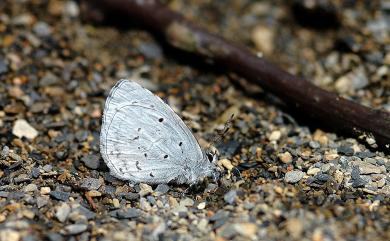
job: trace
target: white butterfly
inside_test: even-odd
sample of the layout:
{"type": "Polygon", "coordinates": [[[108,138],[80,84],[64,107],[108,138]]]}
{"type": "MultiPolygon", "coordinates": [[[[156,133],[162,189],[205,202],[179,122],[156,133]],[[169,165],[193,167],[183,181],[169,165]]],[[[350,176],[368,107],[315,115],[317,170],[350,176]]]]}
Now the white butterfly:
{"type": "Polygon", "coordinates": [[[214,153],[203,151],[189,129],[176,113],[164,102],[160,98],[138,84],[129,80],[121,79],[111,90],[105,104],[100,140],[100,146],[101,154],[112,175],[120,179],[136,182],[155,183],[165,183],[169,182],[195,184],[201,177],[212,176],[216,177],[219,173],[215,164],[217,157],[214,153]]]}

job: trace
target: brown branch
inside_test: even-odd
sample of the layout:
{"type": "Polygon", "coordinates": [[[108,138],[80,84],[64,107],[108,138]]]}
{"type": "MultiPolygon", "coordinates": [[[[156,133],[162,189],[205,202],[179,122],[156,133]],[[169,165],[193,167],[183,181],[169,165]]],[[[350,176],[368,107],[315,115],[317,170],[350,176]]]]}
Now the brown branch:
{"type": "Polygon", "coordinates": [[[123,14],[144,24],[155,32],[162,34],[171,45],[188,52],[203,56],[224,67],[239,74],[248,80],[259,85],[275,94],[292,107],[296,108],[308,116],[316,119],[343,133],[370,141],[377,141],[369,144],[374,147],[378,145],[386,150],[390,150],[390,113],[382,111],[371,109],[340,97],[336,94],[321,89],[305,79],[292,75],[261,58],[254,55],[246,48],[230,42],[215,34],[209,32],[184,19],[184,17],[161,4],[158,0],[97,0],[91,1],[103,10],[123,14]]]}

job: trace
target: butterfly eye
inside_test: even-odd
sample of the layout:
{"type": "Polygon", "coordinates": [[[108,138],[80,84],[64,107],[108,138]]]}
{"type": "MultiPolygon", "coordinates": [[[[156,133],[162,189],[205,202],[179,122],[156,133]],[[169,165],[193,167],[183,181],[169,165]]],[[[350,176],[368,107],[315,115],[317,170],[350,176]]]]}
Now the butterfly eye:
{"type": "Polygon", "coordinates": [[[206,153],[207,159],[208,157],[209,162],[213,162],[214,158],[214,155],[211,153],[206,153]]]}

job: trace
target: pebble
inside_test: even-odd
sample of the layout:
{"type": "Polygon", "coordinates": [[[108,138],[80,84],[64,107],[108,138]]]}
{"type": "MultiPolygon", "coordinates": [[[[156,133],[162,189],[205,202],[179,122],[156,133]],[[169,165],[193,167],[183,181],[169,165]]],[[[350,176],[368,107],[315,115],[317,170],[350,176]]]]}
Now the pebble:
{"type": "Polygon", "coordinates": [[[102,196],[102,193],[98,191],[94,190],[91,190],[87,192],[87,195],[91,197],[98,197],[102,196]]]}
{"type": "Polygon", "coordinates": [[[36,184],[32,184],[32,183],[24,187],[23,191],[26,192],[33,192],[38,190],[38,188],[36,184]]]}
{"type": "Polygon", "coordinates": [[[16,231],[9,229],[3,229],[1,230],[0,231],[0,240],[3,241],[19,241],[21,238],[20,233],[16,231]]]}
{"type": "Polygon", "coordinates": [[[71,211],[71,209],[69,205],[67,203],[63,202],[62,202],[60,206],[57,207],[57,210],[55,214],[56,218],[62,223],[66,221],[71,211]]]}
{"type": "Polygon", "coordinates": [[[135,208],[125,208],[127,209],[123,209],[115,210],[111,212],[110,213],[111,216],[116,217],[120,219],[131,219],[139,217],[141,214],[140,210],[139,210],[135,208]]]}
{"type": "Polygon", "coordinates": [[[338,147],[337,150],[338,154],[340,154],[350,156],[354,154],[354,150],[350,147],[346,146],[340,146],[342,147],[338,147]]]}
{"type": "Polygon", "coordinates": [[[182,200],[179,202],[180,207],[181,206],[192,207],[194,204],[194,200],[193,200],[190,198],[186,198],[182,200]]]}
{"type": "Polygon", "coordinates": [[[299,219],[295,218],[291,218],[286,221],[286,227],[289,234],[295,239],[299,239],[301,236],[304,230],[304,225],[299,219]]]}
{"type": "Polygon", "coordinates": [[[148,212],[151,210],[152,210],[152,206],[151,205],[146,198],[142,198],[141,196],[139,203],[140,203],[140,207],[143,211],[148,212]]]}
{"type": "Polygon", "coordinates": [[[252,223],[236,223],[235,225],[234,223],[234,228],[238,234],[242,235],[244,237],[252,239],[256,237],[255,236],[258,230],[258,226],[256,224],[252,223]]]}
{"type": "Polygon", "coordinates": [[[256,47],[256,49],[262,52],[267,55],[269,55],[273,52],[274,48],[274,33],[273,29],[267,26],[261,25],[257,25],[252,31],[252,40],[254,43],[256,47]]]}
{"type": "Polygon", "coordinates": [[[70,195],[70,193],[61,191],[52,191],[48,194],[50,194],[50,196],[58,200],[63,201],[67,201],[69,199],[70,195]]]}
{"type": "Polygon", "coordinates": [[[95,154],[89,154],[89,155],[82,157],[81,161],[85,164],[84,165],[91,169],[95,170],[99,168],[100,164],[100,156],[95,154]]]}
{"type": "Polygon", "coordinates": [[[51,31],[50,26],[45,22],[39,21],[33,25],[33,31],[40,37],[46,37],[50,35],[51,35],[51,31]]]}
{"type": "MultiPolygon", "coordinates": [[[[321,147],[320,143],[316,141],[310,141],[309,144],[310,147],[314,149],[317,149],[321,147]]],[[[325,142],[324,140],[323,142],[325,142]]]]}
{"type": "Polygon", "coordinates": [[[147,195],[153,192],[153,190],[151,186],[147,184],[141,183],[139,185],[140,188],[139,195],[140,196],[142,197],[147,195]]]}
{"type": "Polygon", "coordinates": [[[304,177],[305,173],[301,171],[297,170],[293,170],[295,171],[290,171],[285,174],[285,176],[284,180],[288,183],[296,183],[298,182],[304,177]]]}
{"type": "Polygon", "coordinates": [[[222,159],[218,161],[218,164],[222,165],[224,168],[230,171],[234,168],[234,167],[231,162],[230,160],[226,159],[222,159]]]}
{"type": "Polygon", "coordinates": [[[156,44],[152,43],[141,43],[139,47],[139,51],[147,58],[154,59],[158,59],[162,57],[163,53],[163,52],[160,46],[156,44]]]}
{"type": "Polygon", "coordinates": [[[43,87],[49,86],[52,85],[58,84],[60,79],[55,75],[51,72],[47,72],[39,81],[39,85],[43,87]]]}
{"type": "Polygon", "coordinates": [[[336,80],[335,85],[337,92],[342,93],[348,93],[348,92],[357,90],[363,88],[367,86],[369,82],[365,72],[363,68],[361,67],[343,76],[336,80]]]}
{"type": "Polygon", "coordinates": [[[10,152],[10,150],[8,146],[4,146],[2,149],[1,153],[0,154],[0,158],[4,159],[7,158],[10,152]]]}
{"type": "Polygon", "coordinates": [[[79,16],[80,10],[78,5],[75,1],[69,0],[71,1],[66,1],[64,8],[64,15],[70,17],[74,18],[78,16],[79,16]]]}
{"type": "Polygon", "coordinates": [[[281,132],[279,131],[274,131],[270,134],[269,139],[271,141],[278,141],[281,137],[281,132]]]}
{"type": "Polygon", "coordinates": [[[86,208],[85,207],[78,204],[77,205],[73,205],[72,208],[72,213],[75,212],[81,215],[87,219],[88,220],[94,219],[96,216],[96,214],[90,210],[86,208]]]}
{"type": "Polygon", "coordinates": [[[82,180],[81,180],[80,184],[82,185],[79,185],[83,188],[90,190],[95,190],[99,189],[99,188],[101,185],[102,184],[99,179],[95,178],[86,178],[82,180]]]}
{"type": "Polygon", "coordinates": [[[0,75],[3,74],[7,73],[8,71],[8,65],[4,58],[3,59],[0,55],[0,75]]]}
{"type": "Polygon", "coordinates": [[[116,208],[120,208],[120,203],[118,199],[116,198],[115,197],[112,201],[113,206],[116,208]]]}
{"type": "Polygon", "coordinates": [[[291,163],[293,159],[292,155],[288,152],[287,151],[278,155],[279,158],[282,162],[288,164],[286,163],[291,163]]]}
{"type": "Polygon", "coordinates": [[[37,197],[37,207],[40,208],[47,205],[49,200],[49,197],[47,196],[41,196],[37,197]]]}
{"type": "Polygon", "coordinates": [[[41,168],[47,173],[52,171],[53,170],[53,166],[49,164],[46,165],[41,168]]]}
{"type": "Polygon", "coordinates": [[[313,167],[315,168],[312,168],[308,169],[307,174],[310,175],[315,175],[322,170],[319,168],[313,167]]]}
{"type": "Polygon", "coordinates": [[[354,165],[358,167],[361,175],[374,174],[380,174],[382,172],[381,168],[372,164],[361,161],[354,161],[353,164],[354,165]]]}
{"type": "Polygon", "coordinates": [[[23,119],[20,119],[16,120],[13,127],[12,132],[14,135],[20,138],[25,137],[32,140],[33,139],[38,136],[38,131],[27,122],[27,121],[23,119]]]}
{"type": "Polygon", "coordinates": [[[197,207],[200,211],[201,210],[205,209],[206,205],[206,202],[202,202],[198,204],[197,207]]]}
{"type": "Polygon", "coordinates": [[[140,198],[140,194],[138,193],[133,193],[129,192],[131,193],[119,193],[118,196],[119,196],[126,199],[126,200],[131,201],[136,200],[140,198]]]}
{"type": "Polygon", "coordinates": [[[252,223],[235,223],[233,224],[228,224],[224,226],[221,230],[219,234],[224,237],[228,239],[231,239],[238,235],[239,235],[246,238],[253,239],[254,239],[258,229],[257,225],[256,225],[252,223]]]}
{"type": "Polygon", "coordinates": [[[228,203],[229,204],[234,204],[237,196],[237,190],[231,190],[225,194],[224,197],[224,201],[228,203]]]}
{"type": "Polygon", "coordinates": [[[65,226],[62,232],[65,235],[74,235],[79,234],[85,231],[86,231],[88,226],[85,224],[73,224],[65,226]]]}
{"type": "Polygon", "coordinates": [[[160,194],[164,194],[168,192],[170,188],[169,187],[167,184],[160,184],[156,187],[155,192],[160,194]]]}
{"type": "Polygon", "coordinates": [[[50,193],[51,192],[51,188],[49,187],[41,187],[40,192],[42,195],[45,195],[50,193]]]}

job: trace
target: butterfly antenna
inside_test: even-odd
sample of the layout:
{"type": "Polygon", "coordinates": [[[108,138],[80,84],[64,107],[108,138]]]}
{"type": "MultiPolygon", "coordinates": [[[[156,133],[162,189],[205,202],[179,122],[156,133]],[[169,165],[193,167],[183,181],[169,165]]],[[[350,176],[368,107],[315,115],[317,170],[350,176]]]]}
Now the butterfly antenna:
{"type": "Polygon", "coordinates": [[[220,142],[222,139],[228,132],[232,125],[233,120],[234,116],[234,114],[232,114],[228,120],[226,122],[223,129],[221,130],[216,130],[217,132],[216,134],[208,146],[208,149],[211,149],[211,147],[220,142]]]}

